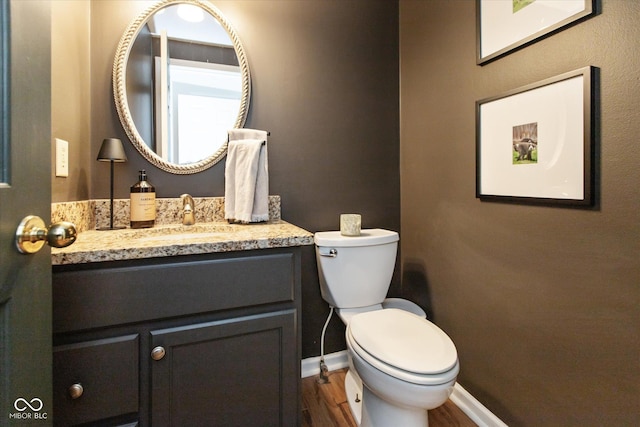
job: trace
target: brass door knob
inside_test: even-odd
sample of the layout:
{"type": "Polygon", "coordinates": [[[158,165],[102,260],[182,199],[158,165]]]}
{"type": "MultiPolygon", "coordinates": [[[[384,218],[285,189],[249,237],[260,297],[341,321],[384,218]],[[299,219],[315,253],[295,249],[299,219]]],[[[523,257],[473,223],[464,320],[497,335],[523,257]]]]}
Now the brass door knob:
{"type": "Polygon", "coordinates": [[[17,249],[22,253],[30,254],[38,252],[43,246],[46,241],[51,247],[61,248],[66,247],[72,244],[77,239],[77,231],[73,223],[67,222],[61,222],[53,224],[47,228],[43,220],[37,216],[31,215],[23,218],[16,231],[16,236],[15,240],[17,249]]]}

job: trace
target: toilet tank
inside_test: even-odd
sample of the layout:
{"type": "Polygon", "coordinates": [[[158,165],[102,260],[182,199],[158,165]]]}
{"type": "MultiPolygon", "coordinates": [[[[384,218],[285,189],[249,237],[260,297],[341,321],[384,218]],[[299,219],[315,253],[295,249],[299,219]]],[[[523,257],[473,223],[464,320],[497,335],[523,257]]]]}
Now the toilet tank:
{"type": "Polygon", "coordinates": [[[340,235],[340,231],[318,232],[314,237],[322,298],[332,306],[338,308],[354,308],[380,304],[384,301],[393,275],[399,238],[398,233],[392,231],[380,229],[366,229],[361,231],[361,235],[354,237],[340,235]]]}

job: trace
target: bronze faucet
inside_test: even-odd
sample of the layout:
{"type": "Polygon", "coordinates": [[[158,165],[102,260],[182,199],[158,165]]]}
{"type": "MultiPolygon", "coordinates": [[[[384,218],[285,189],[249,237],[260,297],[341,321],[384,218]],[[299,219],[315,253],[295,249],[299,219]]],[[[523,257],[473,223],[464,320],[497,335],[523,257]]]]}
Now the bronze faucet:
{"type": "Polygon", "coordinates": [[[191,195],[187,194],[183,194],[180,196],[183,203],[183,216],[182,225],[191,225],[195,224],[195,206],[194,201],[191,195]]]}

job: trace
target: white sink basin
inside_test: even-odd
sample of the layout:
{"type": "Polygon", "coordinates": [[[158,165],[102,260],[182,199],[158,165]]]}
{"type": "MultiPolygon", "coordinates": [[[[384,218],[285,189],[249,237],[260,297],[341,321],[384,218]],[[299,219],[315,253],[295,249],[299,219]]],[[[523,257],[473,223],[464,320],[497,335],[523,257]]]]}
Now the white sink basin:
{"type": "Polygon", "coordinates": [[[128,238],[141,242],[160,242],[165,241],[169,242],[190,241],[206,241],[221,234],[232,232],[236,230],[233,225],[222,223],[205,223],[203,224],[196,224],[191,226],[177,225],[162,226],[145,229],[127,230],[128,238]]]}
{"type": "Polygon", "coordinates": [[[149,242],[156,242],[165,241],[170,242],[187,241],[185,240],[194,241],[194,240],[201,241],[205,241],[211,239],[212,237],[219,236],[223,232],[196,232],[192,233],[186,233],[164,234],[153,234],[149,236],[141,237],[137,238],[136,241],[149,242]]]}

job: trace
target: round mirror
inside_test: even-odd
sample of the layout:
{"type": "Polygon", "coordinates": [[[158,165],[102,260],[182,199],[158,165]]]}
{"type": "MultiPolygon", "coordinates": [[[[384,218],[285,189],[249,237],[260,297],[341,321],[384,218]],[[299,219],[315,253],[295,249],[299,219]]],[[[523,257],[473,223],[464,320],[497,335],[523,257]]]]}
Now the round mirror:
{"type": "Polygon", "coordinates": [[[211,167],[223,158],[227,149],[227,133],[229,129],[243,127],[248,111],[250,92],[250,75],[247,60],[240,41],[231,25],[214,6],[199,0],[163,0],[146,10],[131,23],[120,40],[116,53],[113,72],[113,85],[116,108],[123,127],[134,146],[149,162],[163,170],[178,174],[196,173],[211,167]]]}

